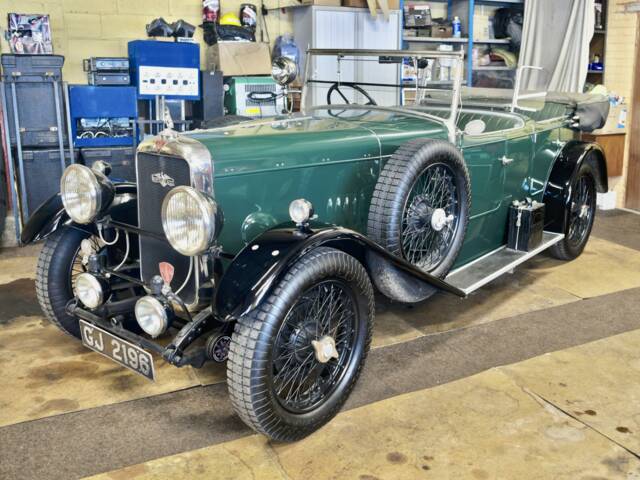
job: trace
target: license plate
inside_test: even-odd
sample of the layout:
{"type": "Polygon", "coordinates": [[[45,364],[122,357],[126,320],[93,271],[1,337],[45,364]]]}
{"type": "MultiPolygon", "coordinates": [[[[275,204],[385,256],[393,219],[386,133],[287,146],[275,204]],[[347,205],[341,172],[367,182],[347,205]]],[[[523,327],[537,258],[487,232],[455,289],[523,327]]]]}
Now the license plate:
{"type": "Polygon", "coordinates": [[[141,375],[150,380],[155,381],[155,373],[153,359],[150,353],[96,326],[81,320],[80,321],[80,326],[82,342],[85,346],[113,360],[117,363],[141,375]]]}

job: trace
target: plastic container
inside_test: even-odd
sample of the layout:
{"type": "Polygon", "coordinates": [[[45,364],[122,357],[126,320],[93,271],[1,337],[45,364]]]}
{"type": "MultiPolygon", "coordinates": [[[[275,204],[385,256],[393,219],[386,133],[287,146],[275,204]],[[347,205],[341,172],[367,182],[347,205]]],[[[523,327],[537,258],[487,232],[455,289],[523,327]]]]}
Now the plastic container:
{"type": "Polygon", "coordinates": [[[1,57],[2,73],[5,78],[18,82],[26,82],[43,81],[48,77],[52,77],[57,80],[61,79],[64,60],[64,56],[58,55],[25,55],[3,54],[1,57]]]}
{"type": "Polygon", "coordinates": [[[293,39],[293,35],[289,34],[283,34],[276,39],[272,53],[272,58],[275,58],[281,56],[289,58],[295,62],[300,70],[299,58],[300,60],[300,53],[298,48],[293,39]]]}
{"type": "Polygon", "coordinates": [[[240,7],[240,11],[239,16],[242,26],[250,29],[255,30],[257,25],[257,8],[254,4],[244,3],[240,7]]]}
{"type": "Polygon", "coordinates": [[[220,14],[220,4],[219,0],[203,0],[202,17],[203,22],[217,22],[219,18],[220,14]]]}
{"type": "MultiPolygon", "coordinates": [[[[28,214],[31,215],[38,207],[52,196],[59,192],[60,186],[60,179],[62,175],[62,166],[60,160],[60,152],[57,148],[48,150],[23,150],[22,154],[24,170],[26,190],[26,195],[28,214]]],[[[67,149],[65,152],[65,163],[68,167],[72,162],[70,153],[67,149]]],[[[13,158],[17,160],[17,153],[13,151],[13,158]]],[[[74,157],[78,152],[74,151],[74,157]]],[[[72,159],[75,164],[76,158],[72,159]]]]}
{"type": "Polygon", "coordinates": [[[62,84],[49,81],[21,81],[4,83],[5,97],[9,106],[7,110],[9,136],[11,145],[17,145],[16,137],[15,116],[12,98],[12,85],[15,86],[16,103],[18,115],[21,144],[23,148],[37,147],[41,148],[59,146],[58,125],[62,128],[63,144],[67,143],[67,137],[62,84]],[[56,114],[55,91],[57,87],[60,117],[59,122],[56,114]]]}
{"type": "Polygon", "coordinates": [[[460,38],[461,36],[461,22],[459,17],[455,16],[452,23],[453,35],[454,38],[460,38]]]}

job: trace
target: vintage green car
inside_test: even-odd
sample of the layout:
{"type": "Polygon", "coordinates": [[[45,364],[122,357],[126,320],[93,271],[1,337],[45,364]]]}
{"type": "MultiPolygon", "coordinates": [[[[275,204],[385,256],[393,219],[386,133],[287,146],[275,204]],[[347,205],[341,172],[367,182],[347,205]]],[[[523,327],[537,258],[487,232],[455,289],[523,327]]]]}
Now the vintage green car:
{"type": "MultiPolygon", "coordinates": [[[[461,53],[330,50],[309,50],[303,81],[303,113],[180,134],[169,128],[138,146],[135,184],[109,178],[109,164],[71,165],[63,174],[60,193],[41,206],[22,233],[23,244],[45,239],[37,267],[37,297],[48,320],[89,347],[150,379],[155,379],[153,352],[175,366],[201,367],[208,361],[226,362],[230,398],[239,416],[254,429],[277,440],[294,441],[316,430],[338,413],[360,374],[371,341],[376,292],[399,302],[421,302],[439,290],[464,296],[545,249],[565,261],[580,256],[590,235],[596,209],[596,191],[607,191],[606,161],[599,145],[580,141],[580,131],[600,127],[609,104],[584,97],[513,92],[461,91],[461,53]],[[367,88],[380,89],[378,80],[354,82],[339,75],[333,81],[316,78],[309,67],[312,56],[333,58],[335,66],[360,59],[394,68],[407,56],[421,73],[447,61],[455,76],[448,90],[433,88],[420,74],[413,85],[388,85],[413,91],[415,102],[408,106],[381,106],[367,88]],[[529,248],[509,249],[510,228],[523,236],[537,230],[538,238],[529,248]],[[545,212],[537,228],[525,229],[520,213],[545,212]],[[327,105],[311,106],[309,91],[317,86],[327,97],[327,105]],[[523,208],[512,203],[529,200],[523,208]]],[[[273,77],[286,86],[296,75],[296,65],[276,58],[273,77]]]]}

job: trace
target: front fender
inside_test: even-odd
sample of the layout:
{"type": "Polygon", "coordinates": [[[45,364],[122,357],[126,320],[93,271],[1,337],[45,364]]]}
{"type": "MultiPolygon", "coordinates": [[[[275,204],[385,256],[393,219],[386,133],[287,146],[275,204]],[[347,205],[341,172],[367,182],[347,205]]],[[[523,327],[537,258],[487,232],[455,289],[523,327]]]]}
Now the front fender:
{"type": "Polygon", "coordinates": [[[357,258],[371,274],[371,267],[368,253],[374,253],[377,257],[393,264],[418,282],[424,282],[437,289],[447,291],[464,298],[464,292],[440,279],[418,269],[404,260],[393,255],[363,235],[351,230],[335,226],[323,225],[304,232],[290,224],[267,231],[247,245],[234,259],[227,268],[219,284],[213,299],[213,310],[221,320],[232,321],[256,308],[261,302],[275,287],[294,263],[308,252],[320,246],[331,247],[345,252],[357,258]]]}
{"type": "MultiPolygon", "coordinates": [[[[83,225],[77,224],[70,219],[64,208],[60,193],[56,193],[34,211],[29,220],[22,230],[21,235],[21,244],[26,245],[44,239],[62,226],[71,225],[84,230],[91,229],[91,225],[83,225]]],[[[118,195],[128,194],[131,196],[123,201],[114,202],[106,213],[112,214],[114,210],[124,210],[135,209],[135,204],[137,189],[135,183],[114,183],[116,200],[118,195]]]]}
{"type": "Polygon", "coordinates": [[[606,162],[603,150],[598,143],[578,141],[572,141],[567,143],[554,162],[544,193],[545,213],[545,230],[557,233],[565,233],[567,218],[567,207],[570,201],[573,181],[580,167],[584,162],[588,162],[592,167],[596,175],[596,183],[597,191],[603,193],[608,192],[608,179],[606,162]]]}

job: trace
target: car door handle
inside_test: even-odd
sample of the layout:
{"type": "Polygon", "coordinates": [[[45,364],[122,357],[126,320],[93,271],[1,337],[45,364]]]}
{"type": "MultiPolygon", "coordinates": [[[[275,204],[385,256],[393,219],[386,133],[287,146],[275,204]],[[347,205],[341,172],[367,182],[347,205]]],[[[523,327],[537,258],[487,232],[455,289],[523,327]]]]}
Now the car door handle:
{"type": "Polygon", "coordinates": [[[564,147],[566,143],[568,142],[557,139],[552,142],[553,144],[554,145],[560,148],[564,147]]]}
{"type": "Polygon", "coordinates": [[[513,158],[509,158],[505,156],[502,156],[500,159],[501,163],[505,166],[506,166],[514,162],[514,160],[513,158]]]}

